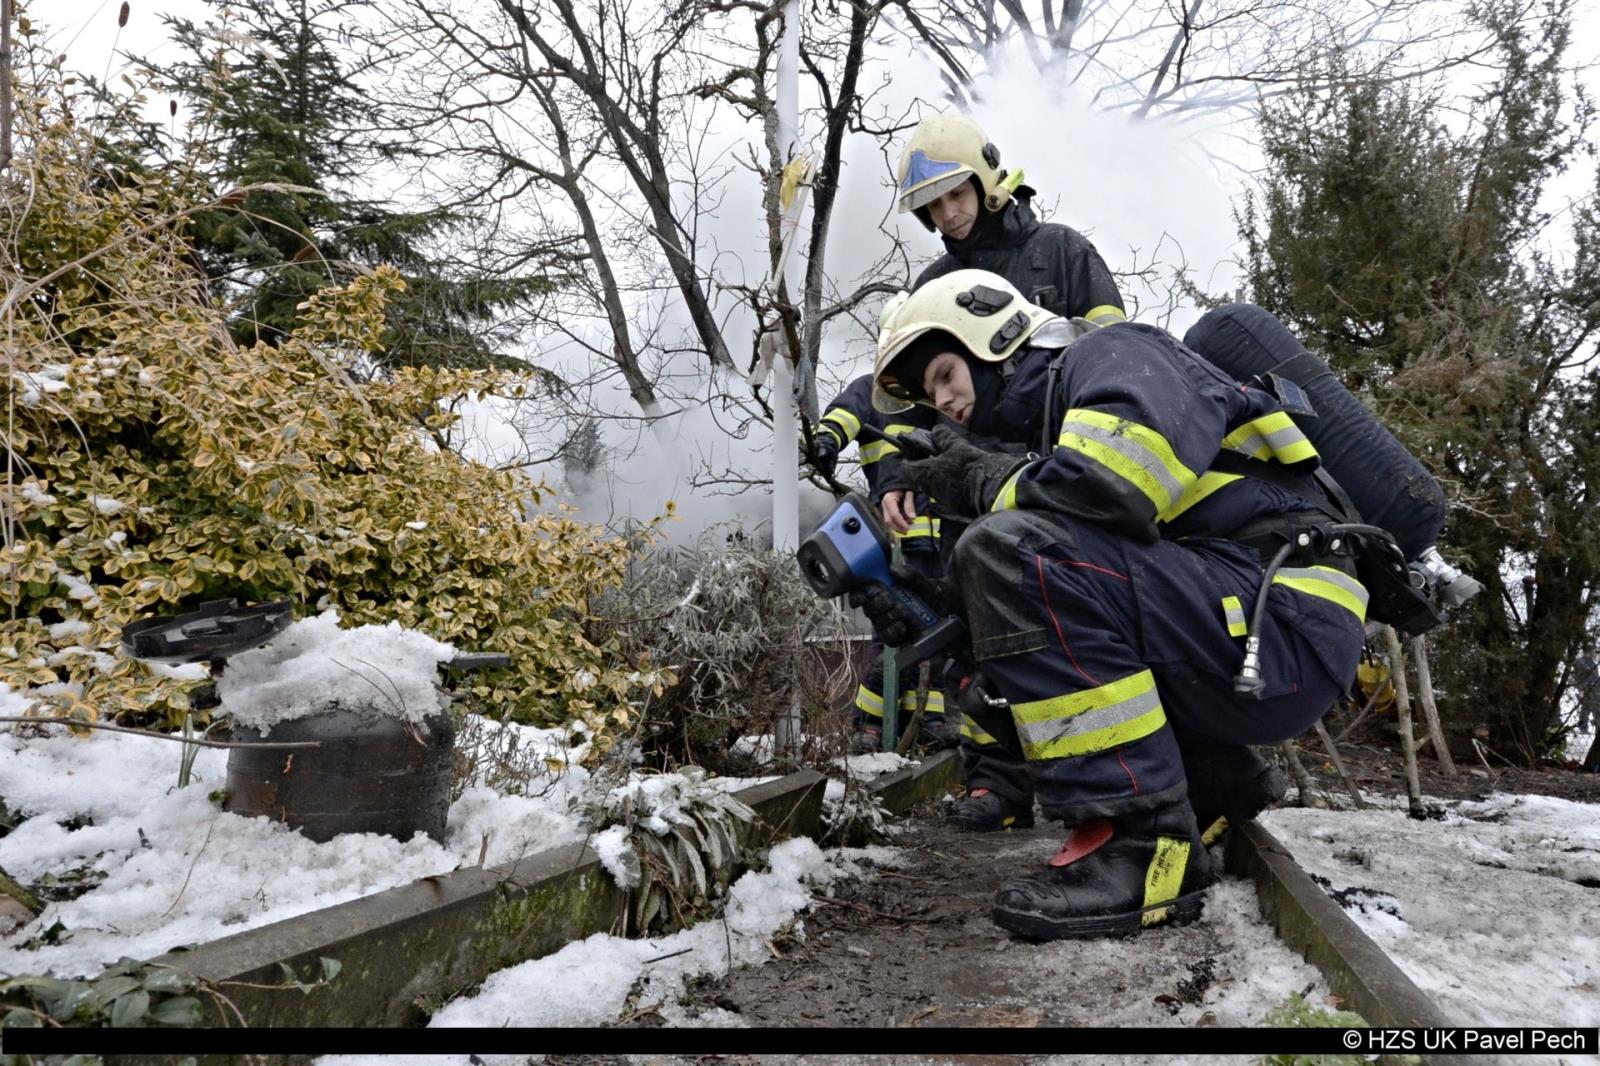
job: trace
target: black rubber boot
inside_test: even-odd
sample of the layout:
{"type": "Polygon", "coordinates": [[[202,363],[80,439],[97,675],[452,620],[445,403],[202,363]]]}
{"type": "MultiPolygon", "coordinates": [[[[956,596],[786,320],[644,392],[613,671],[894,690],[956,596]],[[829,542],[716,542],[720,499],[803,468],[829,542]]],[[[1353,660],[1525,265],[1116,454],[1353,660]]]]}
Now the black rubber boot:
{"type": "Polygon", "coordinates": [[[852,738],[849,751],[850,755],[870,754],[882,752],[882,732],[880,727],[861,727],[856,730],[852,738]]]}
{"type": "Polygon", "coordinates": [[[1286,775],[1246,745],[1229,745],[1185,751],[1185,771],[1188,778],[1188,791],[1203,843],[1209,846],[1220,840],[1229,827],[1244,824],[1286,795],[1289,783],[1286,775]]]}
{"type": "Polygon", "coordinates": [[[935,718],[924,718],[919,728],[916,745],[919,749],[929,752],[936,752],[957,746],[960,741],[959,727],[946,716],[935,718]]]}
{"type": "Polygon", "coordinates": [[[970,791],[967,796],[953,804],[946,818],[955,829],[968,832],[996,832],[1011,828],[1028,828],[1034,825],[1032,800],[1018,801],[1008,799],[986,788],[977,788],[970,791]]]}
{"type": "Polygon", "coordinates": [[[999,891],[992,913],[995,924],[1014,934],[1037,940],[1078,939],[1133,935],[1154,924],[1187,924],[1200,916],[1206,888],[1216,879],[1210,859],[1200,842],[1191,809],[1183,800],[1156,811],[1089,821],[1074,827],[1061,851],[1038,873],[1006,883],[999,891]]]}

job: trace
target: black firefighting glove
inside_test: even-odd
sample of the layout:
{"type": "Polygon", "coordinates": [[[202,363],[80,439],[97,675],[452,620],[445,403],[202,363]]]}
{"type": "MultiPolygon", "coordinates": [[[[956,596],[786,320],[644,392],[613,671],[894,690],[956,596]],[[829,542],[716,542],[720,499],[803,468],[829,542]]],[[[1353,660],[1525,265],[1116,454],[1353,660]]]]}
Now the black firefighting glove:
{"type": "Polygon", "coordinates": [[[811,452],[808,458],[811,465],[826,477],[833,477],[836,468],[841,446],[835,434],[823,428],[819,428],[813,435],[811,452]]]}
{"type": "Polygon", "coordinates": [[[911,487],[932,497],[940,506],[940,512],[962,518],[974,518],[986,512],[1008,477],[1028,461],[1029,457],[985,451],[967,442],[960,432],[942,424],[931,431],[939,452],[930,458],[908,461],[901,467],[901,476],[911,487]]]}
{"type": "MultiPolygon", "coordinates": [[[[897,648],[921,636],[923,626],[887,589],[875,584],[849,593],[848,601],[851,606],[862,610],[872,625],[874,638],[880,642],[897,648]]],[[[902,562],[891,567],[891,574],[896,584],[918,598],[936,614],[942,617],[956,611],[954,584],[947,579],[926,577],[902,562]]]]}

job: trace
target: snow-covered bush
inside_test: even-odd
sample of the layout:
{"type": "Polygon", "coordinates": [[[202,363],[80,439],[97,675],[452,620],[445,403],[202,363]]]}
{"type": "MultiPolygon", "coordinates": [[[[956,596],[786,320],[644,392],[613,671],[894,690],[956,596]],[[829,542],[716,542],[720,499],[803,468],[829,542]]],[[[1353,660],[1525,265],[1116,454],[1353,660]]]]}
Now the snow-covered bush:
{"type": "Polygon", "coordinates": [[[824,673],[806,639],[833,633],[838,625],[834,610],[805,584],[790,553],[759,549],[738,529],[712,528],[693,546],[658,549],[636,558],[622,587],[599,598],[597,609],[625,657],[647,659],[671,668],[676,679],[648,704],[642,740],[647,750],[663,753],[677,761],[718,767],[738,735],[772,733],[772,724],[785,710],[797,684],[804,705],[825,706],[829,694],[817,690],[824,673]]]}
{"type": "Polygon", "coordinates": [[[361,381],[346,370],[378,341],[386,296],[404,287],[398,274],[385,267],[307,300],[297,332],[279,346],[238,347],[230,338],[225,313],[193,264],[184,236],[185,216],[216,197],[186,186],[180,171],[112,169],[58,88],[46,94],[24,78],[16,112],[17,158],[0,179],[0,221],[8,286],[1,303],[10,458],[2,500],[0,683],[32,689],[59,713],[157,721],[182,717],[185,683],[116,654],[120,627],[135,619],[190,610],[211,599],[292,600],[299,615],[334,606],[349,625],[395,621],[466,650],[508,651],[512,667],[471,679],[476,706],[542,724],[584,719],[601,734],[627,726],[633,698],[667,679],[588,640],[585,625],[592,594],[620,582],[634,545],[561,513],[527,513],[544,491],[502,471],[463,459],[449,449],[450,407],[462,397],[520,393],[519,380],[486,372],[401,371],[388,381],[361,381]]]}
{"type": "Polygon", "coordinates": [[[638,934],[684,926],[707,909],[711,901],[723,894],[732,879],[756,812],[711,781],[700,767],[686,767],[681,772],[643,776],[610,791],[599,806],[599,821],[607,827],[592,840],[603,864],[622,887],[630,891],[629,929],[638,934]]]}

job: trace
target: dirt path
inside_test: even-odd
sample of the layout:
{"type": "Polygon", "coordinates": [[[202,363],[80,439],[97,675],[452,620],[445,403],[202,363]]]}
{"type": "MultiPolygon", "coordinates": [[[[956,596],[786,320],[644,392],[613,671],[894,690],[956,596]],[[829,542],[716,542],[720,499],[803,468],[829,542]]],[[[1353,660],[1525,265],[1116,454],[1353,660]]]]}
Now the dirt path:
{"type": "MultiPolygon", "coordinates": [[[[989,835],[960,834],[925,815],[896,840],[900,863],[839,887],[837,899],[817,904],[804,919],[803,935],[773,945],[780,958],[690,988],[685,1013],[703,1015],[703,1023],[767,1026],[1090,1026],[1248,1024],[1265,1012],[1238,1001],[1227,1007],[1206,990],[1238,982],[1232,967],[1259,967],[1254,933],[1239,933],[1240,920],[1257,921],[1251,889],[1237,881],[1218,886],[1202,920],[1185,928],[1152,930],[1134,939],[1036,944],[1011,939],[991,923],[988,910],[1001,880],[1037,868],[1058,846],[1061,830],[1053,826],[989,835]]],[[[1281,984],[1270,985],[1273,1004],[1317,977],[1283,952],[1281,984]]]]}

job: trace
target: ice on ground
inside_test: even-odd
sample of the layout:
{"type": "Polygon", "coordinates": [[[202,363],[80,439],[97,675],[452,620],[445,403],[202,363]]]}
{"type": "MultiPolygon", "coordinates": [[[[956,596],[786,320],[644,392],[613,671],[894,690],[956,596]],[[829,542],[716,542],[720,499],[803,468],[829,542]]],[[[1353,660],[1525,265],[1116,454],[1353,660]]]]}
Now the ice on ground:
{"type": "MultiPolygon", "coordinates": [[[[23,820],[0,843],[0,866],[27,884],[51,878],[97,885],[76,899],[50,904],[36,921],[0,940],[0,975],[51,972],[63,977],[91,974],[124,956],[146,957],[336,904],[457,867],[505,864],[521,855],[583,840],[586,828],[572,803],[589,775],[577,766],[547,776],[536,795],[503,795],[482,786],[468,787],[449,811],[444,845],[420,835],[407,843],[376,834],[349,834],[318,844],[274,821],[223,813],[209,795],[225,783],[227,752],[200,748],[189,787],[175,787],[182,745],[149,737],[103,732],[76,739],[62,727],[46,727],[51,734],[37,738],[0,731],[0,801],[23,820]],[[23,946],[59,921],[64,928],[54,943],[30,950],[23,946]]],[[[535,751],[560,751],[570,731],[506,726],[535,751]]],[[[0,690],[0,713],[23,698],[0,690]]]]}
{"type": "Polygon", "coordinates": [[[491,975],[476,994],[453,1001],[433,1016],[429,1027],[502,1027],[595,1026],[616,1020],[630,1002],[637,1007],[674,1003],[690,978],[722,975],[734,967],[758,962],[768,956],[767,939],[809,905],[814,890],[855,872],[852,853],[824,853],[808,838],[795,838],[771,848],[768,871],[746,873],[731,886],[724,920],[708,920],[668,936],[631,940],[600,933],[568,945],[556,953],[491,975]]]}
{"type": "Polygon", "coordinates": [[[337,611],[329,609],[316,616],[297,621],[262,647],[231,657],[217,687],[223,710],[238,724],[260,729],[264,735],[277,723],[319,712],[336,703],[348,708],[365,707],[418,723],[447,705],[436,687],[438,665],[456,656],[455,648],[395,623],[340,629],[337,611]]]}
{"type": "Polygon", "coordinates": [[[1347,913],[1457,1025],[1546,1026],[1600,1026],[1600,896],[1592,887],[1600,882],[1600,806],[1547,797],[1496,794],[1483,801],[1447,802],[1444,821],[1413,821],[1402,808],[1355,811],[1279,809],[1261,817],[1308,872],[1327,881],[1326,891],[1344,903],[1347,913]]]}

